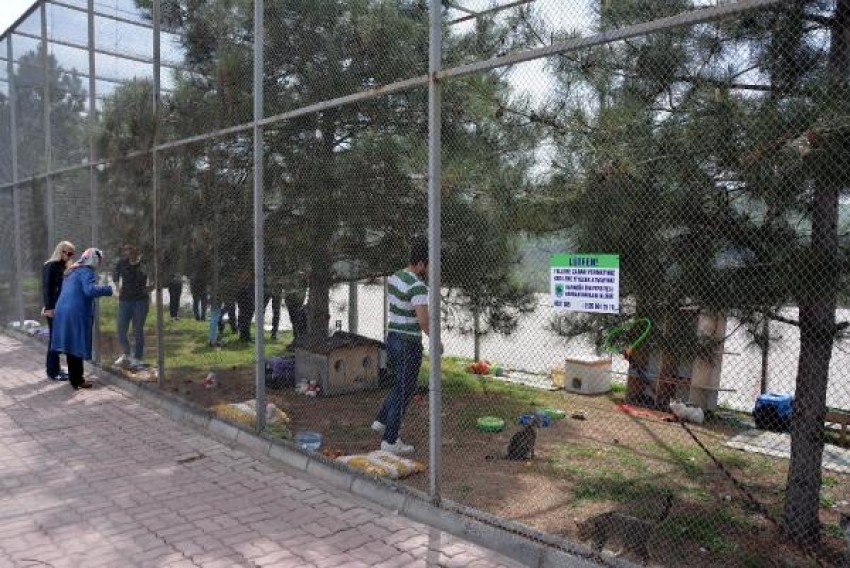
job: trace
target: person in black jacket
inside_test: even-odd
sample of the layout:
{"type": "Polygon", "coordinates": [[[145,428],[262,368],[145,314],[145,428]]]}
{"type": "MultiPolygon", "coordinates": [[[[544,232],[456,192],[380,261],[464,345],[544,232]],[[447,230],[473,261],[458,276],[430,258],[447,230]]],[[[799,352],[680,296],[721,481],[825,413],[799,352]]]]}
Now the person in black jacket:
{"type": "Polygon", "coordinates": [[[124,257],[118,261],[112,274],[112,279],[119,291],[118,336],[123,353],[114,363],[116,367],[129,367],[134,370],[143,366],[142,360],[144,352],[144,328],[149,306],[149,300],[150,292],[153,288],[143,267],[139,248],[132,244],[128,244],[123,247],[124,257]],[[132,355],[128,333],[132,321],[134,343],[132,355]]]}
{"type": "Polygon", "coordinates": [[[49,348],[53,335],[53,328],[54,308],[61,292],[63,278],[66,270],[71,264],[75,251],[74,245],[68,241],[63,241],[57,244],[50,258],[43,265],[41,282],[43,303],[42,314],[47,321],[49,329],[49,339],[46,360],[46,377],[53,380],[68,380],[68,374],[61,369],[59,353],[49,348]]]}

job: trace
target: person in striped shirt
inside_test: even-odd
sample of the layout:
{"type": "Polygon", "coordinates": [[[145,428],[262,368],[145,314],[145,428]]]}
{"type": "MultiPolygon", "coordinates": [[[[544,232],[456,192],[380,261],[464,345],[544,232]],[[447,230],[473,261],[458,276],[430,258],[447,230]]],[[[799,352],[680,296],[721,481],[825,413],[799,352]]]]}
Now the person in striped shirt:
{"type": "Polygon", "coordinates": [[[413,453],[414,447],[401,441],[399,432],[404,414],[414,396],[423,355],[422,334],[429,334],[428,288],[425,282],[428,269],[428,247],[426,241],[417,241],[412,247],[408,265],[395,273],[388,280],[389,310],[388,331],[386,341],[387,354],[395,374],[394,383],[372,425],[372,429],[383,434],[381,449],[398,455],[413,453]]]}

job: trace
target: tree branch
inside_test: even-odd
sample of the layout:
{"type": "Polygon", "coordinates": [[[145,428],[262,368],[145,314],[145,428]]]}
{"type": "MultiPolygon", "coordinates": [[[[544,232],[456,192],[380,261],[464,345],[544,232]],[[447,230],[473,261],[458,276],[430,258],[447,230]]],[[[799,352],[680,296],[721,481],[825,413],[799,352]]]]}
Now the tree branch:
{"type": "Polygon", "coordinates": [[[774,312],[767,312],[765,315],[771,319],[778,322],[799,327],[800,325],[799,321],[784,317],[779,315],[774,312]]]}
{"type": "Polygon", "coordinates": [[[824,26],[828,27],[832,26],[835,19],[833,16],[825,16],[803,12],[802,17],[803,20],[812,22],[820,24],[824,26]]]}

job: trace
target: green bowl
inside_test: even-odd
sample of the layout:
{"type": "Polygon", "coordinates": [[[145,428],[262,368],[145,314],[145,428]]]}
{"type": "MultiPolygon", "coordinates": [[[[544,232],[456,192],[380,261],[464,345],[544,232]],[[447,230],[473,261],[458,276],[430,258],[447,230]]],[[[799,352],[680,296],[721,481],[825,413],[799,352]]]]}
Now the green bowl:
{"type": "Polygon", "coordinates": [[[477,423],[477,429],[486,432],[499,432],[503,430],[505,424],[504,420],[498,417],[488,416],[478,418],[477,423]]]}
{"type": "Polygon", "coordinates": [[[566,412],[560,409],[548,407],[538,408],[538,412],[541,412],[548,416],[552,420],[560,420],[566,418],[566,412]]]}

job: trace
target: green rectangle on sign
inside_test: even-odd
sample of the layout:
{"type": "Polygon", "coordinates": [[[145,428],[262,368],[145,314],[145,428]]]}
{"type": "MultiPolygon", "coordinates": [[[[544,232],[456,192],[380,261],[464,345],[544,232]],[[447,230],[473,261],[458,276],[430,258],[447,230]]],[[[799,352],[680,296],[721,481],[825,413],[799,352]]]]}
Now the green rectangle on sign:
{"type": "Polygon", "coordinates": [[[553,268],[557,267],[584,268],[596,268],[619,269],[619,255],[611,254],[557,254],[550,257],[550,266],[553,268]]]}

